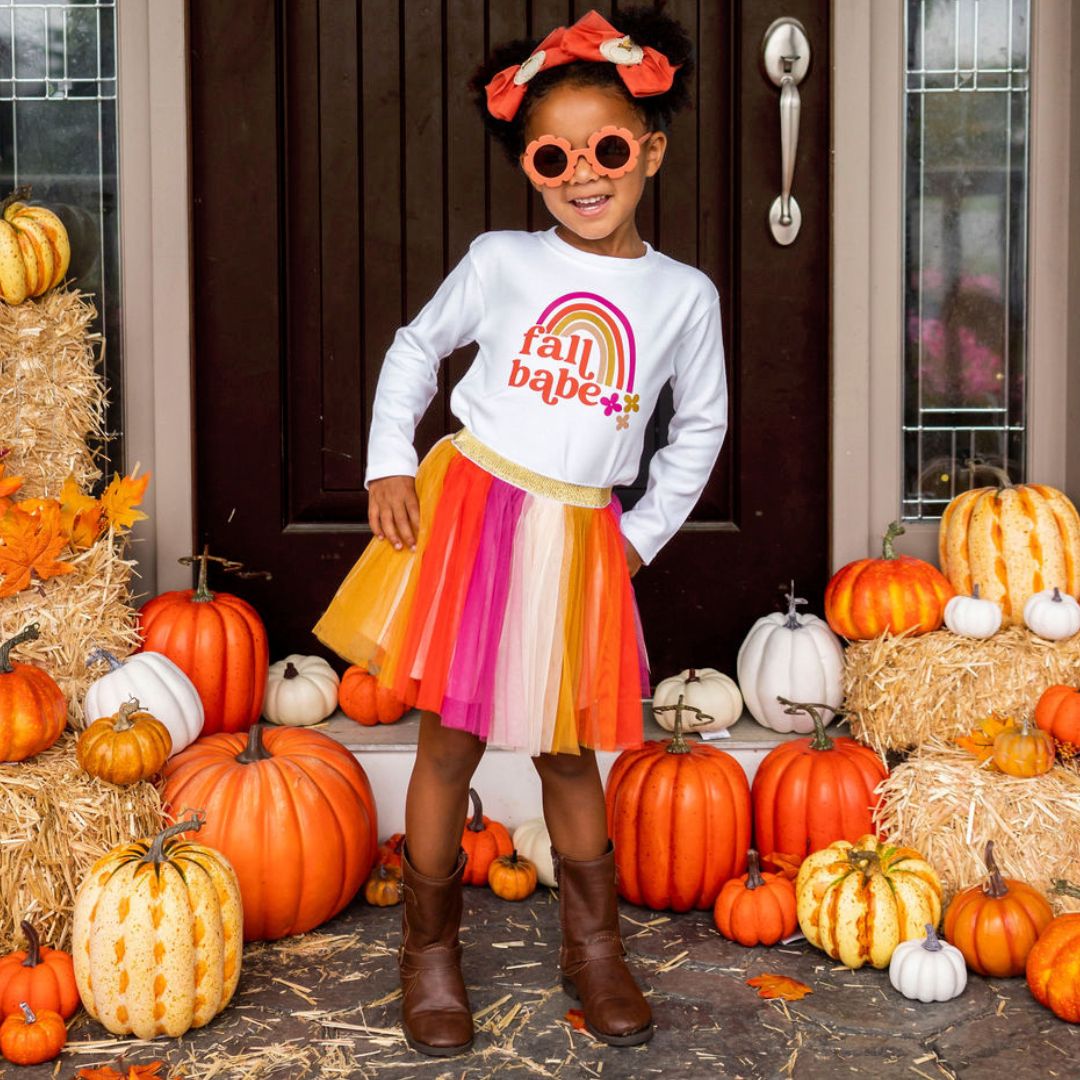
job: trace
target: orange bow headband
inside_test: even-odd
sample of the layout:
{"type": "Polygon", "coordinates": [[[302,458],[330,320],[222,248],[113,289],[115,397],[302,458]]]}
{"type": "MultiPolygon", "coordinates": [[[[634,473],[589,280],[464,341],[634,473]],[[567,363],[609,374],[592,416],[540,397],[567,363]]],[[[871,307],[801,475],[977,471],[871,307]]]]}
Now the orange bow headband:
{"type": "Polygon", "coordinates": [[[613,27],[593,9],[570,27],[560,27],[552,31],[522,64],[510,66],[497,73],[486,87],[488,111],[496,118],[506,121],[513,119],[526,93],[526,84],[539,72],[579,60],[608,61],[616,64],[623,82],[634,97],[654,96],[670,89],[677,66],[673,66],[662,53],[650,47],[641,47],[613,27]]]}

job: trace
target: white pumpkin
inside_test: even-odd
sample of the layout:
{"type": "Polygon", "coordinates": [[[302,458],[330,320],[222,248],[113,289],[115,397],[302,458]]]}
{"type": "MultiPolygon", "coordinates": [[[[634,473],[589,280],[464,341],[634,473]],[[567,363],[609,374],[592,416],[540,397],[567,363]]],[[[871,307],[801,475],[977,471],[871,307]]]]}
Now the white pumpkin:
{"type": "Polygon", "coordinates": [[[927,923],[927,937],[923,939],[911,939],[900,943],[893,952],[889,968],[889,976],[892,986],[907,998],[925,1003],[947,1001],[959,996],[965,989],[967,982],[967,969],[963,955],[959,949],[939,939],[932,925],[927,923]]]}
{"type": "Polygon", "coordinates": [[[519,855],[528,859],[536,866],[538,882],[551,888],[556,885],[550,837],[543,817],[527,820],[515,830],[512,837],[512,842],[519,855]]]}
{"type": "Polygon", "coordinates": [[[263,716],[272,723],[290,726],[308,726],[319,723],[336,710],[338,703],[339,676],[323,657],[291,654],[284,659],[269,666],[267,680],[267,688],[263,706],[263,716]]]}
{"type": "Polygon", "coordinates": [[[161,653],[150,651],[135,653],[122,662],[106,650],[96,649],[88,656],[87,665],[103,659],[111,669],[89,687],[84,702],[84,714],[88,725],[100,717],[115,715],[123,703],[133,697],[137,698],[144,708],[165,725],[172,739],[171,757],[189,746],[201,733],[204,722],[204,707],[197,690],[190,678],[170,659],[161,653]]]}
{"type": "Polygon", "coordinates": [[[823,721],[828,725],[842,702],[843,650],[839,639],[825,621],[811,614],[798,614],[797,606],[808,602],[796,596],[792,581],[786,614],[778,612],[759,618],[753,625],[739,650],[736,667],[739,685],[748,710],[759,724],[776,732],[808,734],[815,729],[809,713],[789,714],[778,701],[780,697],[802,702],[819,702],[833,710],[833,714],[823,713],[823,721]]]}
{"type": "Polygon", "coordinates": [[[1071,596],[1056,587],[1035,594],[1028,599],[1024,607],[1023,616],[1025,624],[1036,634],[1044,639],[1056,641],[1071,637],[1080,631],[1080,604],[1071,596]]]}
{"type": "Polygon", "coordinates": [[[683,731],[716,731],[728,728],[741,717],[743,705],[742,696],[734,680],[712,668],[691,668],[661,681],[655,688],[652,707],[657,723],[666,730],[673,731],[675,727],[675,707],[681,694],[683,698],[682,725],[683,731]],[[692,709],[697,709],[710,719],[703,723],[692,709]]]}
{"type": "Polygon", "coordinates": [[[944,613],[944,621],[949,630],[959,635],[975,639],[986,639],[992,637],[1000,629],[1003,619],[1002,607],[995,601],[980,598],[980,586],[976,582],[971,596],[956,595],[947,602],[944,613]]]}

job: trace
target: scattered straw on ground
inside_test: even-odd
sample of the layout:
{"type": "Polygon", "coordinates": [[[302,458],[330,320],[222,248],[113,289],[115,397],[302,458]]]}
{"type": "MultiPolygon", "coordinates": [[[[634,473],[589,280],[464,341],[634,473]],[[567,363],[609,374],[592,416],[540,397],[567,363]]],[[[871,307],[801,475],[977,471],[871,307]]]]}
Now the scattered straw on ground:
{"type": "MultiPolygon", "coordinates": [[[[987,840],[994,840],[994,858],[1005,876],[1017,878],[1049,892],[1053,879],[1063,878],[1080,884],[1080,771],[1058,765],[1043,777],[1015,778],[996,771],[990,763],[980,766],[971,754],[934,738],[897,767],[883,783],[877,824],[888,836],[923,853],[942,878],[948,894],[985,880],[983,857],[987,840]]],[[[1059,910],[1080,910],[1080,901],[1054,894],[1050,898],[1059,910]]]]}
{"type": "Polygon", "coordinates": [[[116,845],[156,833],[162,826],[159,794],[148,781],[122,788],[88,776],[75,761],[74,736],[67,732],[52,748],[23,763],[0,764],[0,955],[21,943],[20,920],[30,918],[51,947],[69,948],[74,896],[84,875],[96,859],[116,845]]]}
{"type": "Polygon", "coordinates": [[[1064,642],[1047,642],[1024,628],[1013,627],[983,641],[961,637],[945,630],[919,636],[884,636],[868,641],[851,643],[846,652],[844,679],[847,711],[853,734],[882,753],[921,745],[934,735],[947,739],[968,732],[978,721],[990,715],[1030,716],[1042,692],[1051,684],[1080,682],[1080,634],[1064,642]]]}
{"type": "Polygon", "coordinates": [[[138,646],[135,611],[129,600],[134,563],[125,558],[121,545],[109,534],[102,536],[92,547],[68,559],[76,568],[75,572],[41,581],[35,580],[31,587],[0,601],[0,633],[5,641],[34,621],[39,624],[40,638],[19,646],[12,654],[13,660],[41,665],[58,683],[67,698],[70,723],[78,730],[85,726],[82,705],[89,685],[107,671],[104,663],[88,669],[85,662],[92,649],[103,648],[123,659],[138,646]]]}
{"type": "Polygon", "coordinates": [[[21,498],[56,496],[68,474],[73,474],[83,491],[89,489],[101,474],[88,441],[100,446],[105,433],[105,391],[97,357],[102,348],[102,338],[88,330],[97,313],[91,301],[76,290],[53,290],[39,300],[16,305],[0,304],[0,451],[9,451],[5,459],[8,475],[24,476],[21,498]]]}

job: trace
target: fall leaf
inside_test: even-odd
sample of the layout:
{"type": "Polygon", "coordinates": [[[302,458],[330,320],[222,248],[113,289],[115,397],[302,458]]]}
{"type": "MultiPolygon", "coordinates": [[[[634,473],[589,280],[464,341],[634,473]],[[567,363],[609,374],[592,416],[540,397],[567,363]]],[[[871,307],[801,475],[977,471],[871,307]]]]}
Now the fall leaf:
{"type": "Polygon", "coordinates": [[[100,502],[109,523],[115,529],[130,528],[135,522],[147,518],[146,514],[133,508],[142,500],[151,474],[146,473],[137,478],[130,476],[123,477],[115,476],[101,497],[100,502]]]}
{"type": "Polygon", "coordinates": [[[773,852],[763,858],[763,867],[768,870],[788,879],[793,880],[797,877],[799,869],[803,860],[800,856],[782,852],[773,852]]]}
{"type": "Polygon", "coordinates": [[[84,550],[92,546],[101,534],[104,512],[103,508],[95,503],[93,506],[76,514],[68,535],[71,548],[75,550],[84,550]]]}
{"type": "Polygon", "coordinates": [[[5,498],[15,493],[23,484],[25,478],[16,476],[4,477],[5,464],[0,461],[0,498],[5,498]]]}
{"type": "Polygon", "coordinates": [[[73,572],[74,566],[56,559],[67,542],[60,530],[60,508],[54,503],[44,506],[39,513],[32,514],[15,507],[10,507],[0,520],[0,570],[4,580],[0,586],[0,597],[13,595],[30,585],[32,572],[42,579],[73,572]]]}
{"type": "Polygon", "coordinates": [[[813,992],[809,986],[788,976],[771,974],[763,974],[746,980],[747,985],[757,988],[759,997],[767,999],[779,998],[786,1001],[793,1001],[798,1000],[813,992]]]}
{"type": "Polygon", "coordinates": [[[160,1074],[160,1070],[166,1063],[162,1060],[158,1060],[146,1065],[129,1065],[126,1072],[121,1072],[111,1066],[80,1069],[76,1075],[77,1080],[163,1080],[160,1074]]]}
{"type": "Polygon", "coordinates": [[[954,739],[957,745],[972,754],[982,763],[992,756],[995,737],[1005,731],[1017,729],[1019,726],[1014,718],[990,716],[979,722],[968,734],[954,739]]]}
{"type": "Polygon", "coordinates": [[[570,1008],[563,1018],[576,1030],[581,1031],[585,1030],[585,1022],[582,1010],[570,1008]]]}

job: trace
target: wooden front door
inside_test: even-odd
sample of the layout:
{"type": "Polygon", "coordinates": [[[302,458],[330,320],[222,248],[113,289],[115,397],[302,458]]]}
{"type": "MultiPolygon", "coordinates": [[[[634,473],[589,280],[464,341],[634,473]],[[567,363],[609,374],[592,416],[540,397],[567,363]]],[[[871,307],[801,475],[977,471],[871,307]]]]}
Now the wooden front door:
{"type": "MultiPolygon", "coordinates": [[[[270,629],[273,656],[317,648],[309,629],[369,537],[363,484],[366,438],[380,363],[396,328],[415,314],[478,233],[489,229],[544,229],[550,222],[524,179],[486,139],[465,86],[487,43],[543,33],[594,6],[618,26],[611,2],[432,0],[233,0],[190,6],[195,278],[197,528],[213,551],[274,574],[271,581],[228,582],[260,609],[270,629]]],[[[638,212],[643,235],[659,249],[710,274],[721,295],[731,406],[729,436],[708,488],[686,527],[635,580],[655,680],[691,664],[734,671],[735,651],[755,617],[773,610],[790,577],[819,610],[827,569],[829,197],[828,4],[815,0],[673,0],[666,7],[690,29],[697,44],[696,109],[675,120],[667,159],[638,212]],[[763,75],[759,60],[764,30],[780,14],[803,21],[814,53],[803,84],[795,192],[802,211],[802,232],[788,248],[773,241],[766,219],[780,182],[779,92],[763,75]]],[[[418,452],[458,426],[448,409],[450,390],[471,361],[470,349],[444,362],[438,395],[418,428],[418,452]]],[[[646,451],[662,443],[671,411],[669,395],[655,415],[646,451]]],[[[628,507],[644,490],[644,467],[637,486],[620,493],[628,507]]]]}

